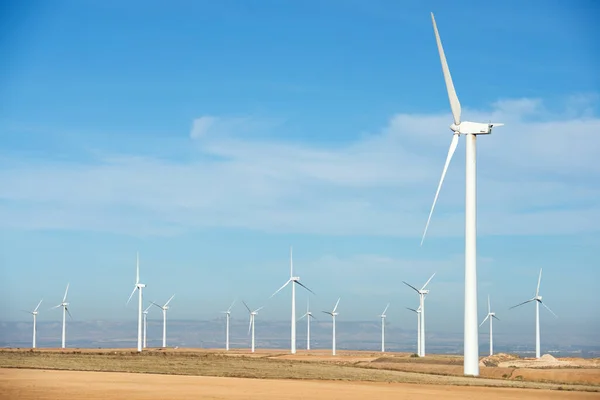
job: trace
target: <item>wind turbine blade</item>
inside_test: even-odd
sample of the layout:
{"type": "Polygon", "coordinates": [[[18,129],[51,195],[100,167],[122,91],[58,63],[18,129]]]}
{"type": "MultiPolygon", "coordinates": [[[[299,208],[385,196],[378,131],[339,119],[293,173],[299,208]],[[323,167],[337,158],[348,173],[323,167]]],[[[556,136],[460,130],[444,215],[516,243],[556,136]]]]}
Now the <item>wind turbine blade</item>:
{"type": "Polygon", "coordinates": [[[451,160],[456,149],[458,144],[459,134],[455,133],[452,138],[445,163],[439,183],[436,192],[433,203],[431,208],[421,242],[422,247],[431,219],[441,188],[451,160]]]}
{"type": "Polygon", "coordinates": [[[148,311],[151,307],[152,304],[150,304],[144,311],[144,312],[148,312],[148,311]]]}
{"type": "Polygon", "coordinates": [[[68,308],[66,306],[65,309],[71,319],[72,319],[72,316],[68,308]]]}
{"type": "Polygon", "coordinates": [[[324,311],[321,312],[331,315],[332,316],[333,316],[332,312],[324,311]]]}
{"type": "Polygon", "coordinates": [[[67,301],[66,300],[69,287],[70,284],[68,282],[66,289],[63,299],[62,303],[63,302],[67,301]]]}
{"type": "Polygon", "coordinates": [[[250,313],[253,312],[251,310],[245,302],[246,301],[242,301],[243,303],[250,313]]]}
{"type": "Polygon", "coordinates": [[[489,316],[489,313],[481,323],[479,326],[480,327],[488,320],[489,316]]]}
{"type": "Polygon", "coordinates": [[[53,307],[51,307],[51,309],[55,309],[61,306],[63,304],[58,304],[60,305],[57,305],[53,307]]]}
{"type": "Polygon", "coordinates": [[[410,310],[416,313],[419,312],[415,309],[414,309],[406,307],[406,309],[410,310]]]}
{"type": "Polygon", "coordinates": [[[492,317],[500,321],[500,319],[494,315],[492,317]]]}
{"type": "Polygon", "coordinates": [[[309,314],[309,317],[314,318],[312,319],[318,320],[318,318],[316,318],[313,314],[309,314]]]}
{"type": "Polygon", "coordinates": [[[174,293],[164,305],[163,307],[169,306],[168,305],[174,297],[175,295],[174,293]]]}
{"type": "Polygon", "coordinates": [[[333,313],[335,312],[339,304],[341,298],[338,298],[338,299],[332,312],[333,313]]]}
{"type": "Polygon", "coordinates": [[[528,303],[535,300],[536,299],[532,299],[528,300],[524,302],[518,304],[509,308],[510,309],[512,309],[528,303]]]}
{"type": "Polygon", "coordinates": [[[313,291],[300,282],[299,281],[295,281],[295,283],[296,283],[303,287],[310,292],[316,295],[313,291]]]}
{"type": "Polygon", "coordinates": [[[290,278],[293,277],[293,249],[291,245],[290,248],[290,278]]]}
{"type": "Polygon", "coordinates": [[[140,280],[139,275],[139,252],[137,252],[136,255],[136,285],[138,284],[140,280]]]}
{"type": "Polygon", "coordinates": [[[439,34],[433,13],[431,13],[432,21],[435,33],[437,45],[441,62],[451,108],[455,125],[459,125],[461,116],[461,106],[455,90],[445,55],[439,34]]]}
{"type": "Polygon", "coordinates": [[[423,286],[421,290],[424,290],[427,285],[428,285],[435,275],[437,273],[434,273],[423,286]]]}
{"type": "Polygon", "coordinates": [[[285,283],[276,291],[268,298],[271,298],[280,291],[288,285],[292,280],[290,279],[285,283]]]}
{"type": "Polygon", "coordinates": [[[161,309],[164,308],[162,306],[154,302],[152,302],[150,303],[156,306],[161,309]]]}
{"type": "Polygon", "coordinates": [[[253,312],[255,313],[259,313],[257,312],[264,308],[264,306],[263,306],[260,307],[253,312]]]}
{"type": "Polygon", "coordinates": [[[414,290],[418,293],[419,293],[419,290],[413,286],[404,281],[403,282],[404,284],[408,286],[414,290]]]}
{"type": "Polygon", "coordinates": [[[559,317],[546,305],[546,304],[541,301],[539,302],[549,311],[557,318],[559,317]]]}
{"type": "Polygon", "coordinates": [[[43,300],[43,299],[41,300],[40,301],[34,310],[34,312],[36,312],[40,306],[43,300]]]}
{"type": "Polygon", "coordinates": [[[382,311],[382,315],[386,315],[385,314],[388,309],[390,304],[388,303],[383,312],[382,311]]]}
{"type": "Polygon", "coordinates": [[[297,319],[300,320],[309,315],[310,314],[306,313],[299,318],[297,319]]]}
{"type": "Polygon", "coordinates": [[[132,297],[137,289],[137,286],[136,286],[131,293],[126,304],[128,304],[130,301],[132,297]]]}
{"type": "Polygon", "coordinates": [[[235,299],[230,306],[227,311],[228,312],[230,312],[232,308],[237,300],[238,299],[235,299]]]}
{"type": "Polygon", "coordinates": [[[536,298],[539,294],[539,291],[541,282],[542,272],[542,268],[540,268],[539,278],[538,279],[538,283],[536,291],[536,298]]]}

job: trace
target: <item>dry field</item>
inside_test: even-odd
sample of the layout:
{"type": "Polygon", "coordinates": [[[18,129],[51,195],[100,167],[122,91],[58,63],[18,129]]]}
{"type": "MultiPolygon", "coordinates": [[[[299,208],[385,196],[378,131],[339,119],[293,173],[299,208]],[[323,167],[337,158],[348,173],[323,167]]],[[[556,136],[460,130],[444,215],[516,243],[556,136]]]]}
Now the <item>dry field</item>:
{"type": "Polygon", "coordinates": [[[462,377],[462,358],[457,356],[429,355],[424,359],[412,358],[409,354],[391,353],[343,352],[334,358],[325,351],[300,352],[293,356],[283,351],[263,350],[251,354],[246,350],[231,351],[191,349],[152,349],[141,354],[128,349],[101,350],[45,349],[34,351],[16,350],[0,350],[0,399],[108,398],[113,399],[204,398],[219,399],[332,398],[357,398],[400,399],[432,394],[442,398],[507,398],[562,398],[600,399],[600,361],[568,359],[557,367],[547,366],[548,362],[557,363],[546,356],[546,363],[500,356],[495,359],[483,359],[490,365],[510,363],[510,367],[482,366],[480,378],[462,377]],[[517,366],[521,362],[526,363],[524,367],[517,366]]]}

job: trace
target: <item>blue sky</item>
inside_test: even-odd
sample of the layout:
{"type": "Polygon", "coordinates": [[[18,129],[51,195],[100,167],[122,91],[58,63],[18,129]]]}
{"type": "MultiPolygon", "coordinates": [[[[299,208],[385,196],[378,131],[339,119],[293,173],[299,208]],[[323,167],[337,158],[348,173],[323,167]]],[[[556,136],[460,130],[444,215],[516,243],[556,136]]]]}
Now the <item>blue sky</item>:
{"type": "Polygon", "coordinates": [[[302,281],[318,294],[312,299],[315,309],[329,309],[341,295],[340,314],[348,320],[375,318],[390,301],[389,322],[413,328],[414,317],[404,307],[417,305],[417,296],[401,282],[421,285],[436,271],[427,302],[428,328],[461,331],[463,310],[464,145],[461,141],[444,185],[425,244],[418,246],[450,140],[450,112],[429,14],[434,11],[465,119],[506,123],[478,141],[479,265],[480,320],[484,318],[487,294],[501,320],[496,329],[533,329],[533,306],[507,312],[508,307],[533,296],[540,266],[544,268],[541,294],[560,319],[541,313],[545,333],[574,328],[590,333],[600,328],[599,306],[600,188],[599,56],[595,1],[470,3],[449,6],[444,1],[260,1],[97,2],[91,1],[26,2],[2,5],[0,43],[5,60],[0,66],[0,295],[4,305],[0,320],[28,319],[18,308],[32,308],[44,297],[41,320],[59,319],[60,313],[47,308],[59,302],[68,281],[72,313],[80,319],[135,318],[135,306],[124,307],[135,278],[135,253],[139,250],[147,300],[163,302],[176,292],[169,318],[214,318],[236,297],[255,307],[267,305],[260,315],[269,320],[288,317],[289,292],[270,302],[266,300],[288,277],[289,245],[294,245],[294,262],[302,281]]]}

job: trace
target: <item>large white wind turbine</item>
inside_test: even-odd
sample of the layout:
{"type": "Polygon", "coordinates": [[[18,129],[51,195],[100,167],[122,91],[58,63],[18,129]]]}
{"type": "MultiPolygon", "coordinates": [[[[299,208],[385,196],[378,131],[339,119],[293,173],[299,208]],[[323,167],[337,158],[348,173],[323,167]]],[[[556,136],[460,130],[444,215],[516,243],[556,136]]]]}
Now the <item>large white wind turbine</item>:
{"type": "Polygon", "coordinates": [[[310,319],[312,318],[316,319],[316,317],[310,311],[309,307],[309,303],[307,300],[307,312],[301,317],[299,318],[301,319],[305,317],[307,318],[307,350],[310,350],[310,319]]]}
{"type": "Polygon", "coordinates": [[[494,318],[498,320],[500,319],[496,317],[495,312],[491,312],[491,308],[489,294],[488,296],[488,312],[485,318],[481,323],[479,326],[480,328],[485,322],[485,321],[489,319],[490,329],[490,356],[494,355],[493,354],[493,320],[494,318]]]}
{"type": "Polygon", "coordinates": [[[381,340],[381,352],[385,352],[385,322],[386,314],[385,314],[389,306],[389,302],[380,316],[382,325],[381,340]]]}
{"type": "Polygon", "coordinates": [[[59,307],[63,307],[62,333],[62,343],[61,347],[64,348],[66,347],[66,314],[68,313],[71,318],[73,318],[72,317],[68,308],[69,303],[66,300],[69,287],[69,283],[68,282],[66,289],[63,299],[61,303],[51,308],[55,309],[59,307]]]}
{"type": "Polygon", "coordinates": [[[33,311],[25,311],[33,315],[33,335],[32,348],[36,348],[37,325],[37,320],[38,310],[43,300],[44,299],[42,299],[33,311]]]}
{"type": "Polygon", "coordinates": [[[146,348],[147,346],[147,317],[150,307],[151,309],[152,304],[150,304],[143,312],[143,348],[146,348]]]}
{"type": "Polygon", "coordinates": [[[414,290],[419,294],[420,302],[420,307],[419,305],[420,313],[420,339],[421,337],[419,348],[418,355],[424,358],[425,354],[425,312],[424,301],[426,296],[430,291],[424,288],[426,287],[435,275],[435,272],[426,282],[421,289],[418,289],[404,281],[402,282],[414,290]]]}
{"type": "Polygon", "coordinates": [[[421,356],[420,350],[421,348],[421,319],[421,309],[420,305],[417,309],[407,308],[407,309],[416,313],[417,315],[417,356],[421,356]]]}
{"type": "Polygon", "coordinates": [[[536,358],[540,358],[540,332],[539,309],[539,305],[541,304],[557,318],[557,316],[546,304],[542,302],[542,296],[539,295],[539,292],[542,274],[542,269],[540,269],[537,288],[536,293],[534,297],[526,301],[516,305],[510,308],[510,309],[518,307],[522,305],[530,302],[535,301],[536,307],[536,358]]]}
{"type": "Polygon", "coordinates": [[[455,90],[433,14],[431,13],[432,22],[453,117],[453,122],[449,128],[454,132],[443,170],[429,215],[421,243],[423,243],[440,190],[450,162],[455,151],[461,134],[466,136],[466,182],[465,205],[465,304],[464,327],[464,375],[479,376],[477,297],[476,255],[476,143],[477,135],[491,134],[493,127],[504,125],[500,123],[480,123],[465,121],[461,121],[461,106],[455,90]]]}
{"type": "Polygon", "coordinates": [[[296,317],[295,294],[295,283],[301,286],[310,292],[314,294],[315,293],[300,282],[300,278],[293,275],[293,258],[292,249],[290,246],[290,278],[276,291],[271,295],[271,298],[289,284],[292,283],[292,299],[291,322],[291,353],[294,354],[296,353],[296,317]]]}
{"type": "Polygon", "coordinates": [[[339,297],[332,311],[331,312],[327,311],[321,311],[324,313],[328,314],[332,316],[332,355],[336,356],[336,317],[338,314],[336,311],[339,304],[340,299],[339,297]]]}
{"type": "Polygon", "coordinates": [[[142,341],[142,330],[143,318],[142,305],[143,300],[142,289],[147,285],[140,283],[139,262],[139,252],[136,255],[136,282],[133,290],[130,295],[126,304],[128,304],[136,290],[138,290],[138,324],[137,347],[137,351],[140,352],[142,351],[142,345],[144,348],[142,341]]]}
{"type": "Polygon", "coordinates": [[[162,306],[154,302],[151,303],[153,304],[161,309],[162,309],[163,317],[163,334],[162,347],[165,348],[167,347],[166,342],[166,321],[167,321],[166,317],[166,313],[169,308],[169,304],[172,299],[173,299],[174,295],[172,295],[167,302],[163,305],[162,306]]]}
{"type": "Polygon", "coordinates": [[[227,311],[223,311],[222,313],[226,314],[226,349],[228,352],[229,348],[229,334],[230,320],[231,310],[234,305],[236,301],[235,299],[230,306],[227,311]]]}
{"type": "Polygon", "coordinates": [[[244,301],[242,301],[245,306],[248,310],[250,315],[249,325],[249,329],[248,334],[252,333],[251,334],[251,352],[254,353],[255,351],[255,317],[258,313],[258,311],[262,309],[264,306],[262,306],[257,309],[253,311],[252,311],[244,301]]]}

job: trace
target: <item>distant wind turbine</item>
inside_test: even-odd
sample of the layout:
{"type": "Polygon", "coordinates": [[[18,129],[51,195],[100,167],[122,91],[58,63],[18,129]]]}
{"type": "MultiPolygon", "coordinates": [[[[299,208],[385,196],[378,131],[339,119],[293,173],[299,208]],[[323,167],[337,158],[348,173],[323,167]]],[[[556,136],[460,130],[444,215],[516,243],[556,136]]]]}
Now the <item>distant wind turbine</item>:
{"type": "Polygon", "coordinates": [[[301,317],[299,318],[301,319],[305,317],[307,318],[307,350],[310,350],[310,319],[312,318],[316,319],[316,318],[310,311],[309,307],[309,303],[307,300],[307,312],[301,317]]]}
{"type": "Polygon", "coordinates": [[[494,355],[493,354],[493,320],[494,318],[498,320],[500,319],[496,317],[495,312],[491,312],[491,308],[489,294],[488,296],[488,312],[485,318],[481,323],[479,326],[480,328],[485,322],[485,321],[489,319],[490,329],[490,356],[494,355]]]}
{"type": "Polygon", "coordinates": [[[150,304],[143,312],[143,348],[146,348],[147,346],[147,317],[150,307],[151,309],[152,304],[150,304]]]}
{"type": "Polygon", "coordinates": [[[421,338],[420,343],[420,347],[418,353],[420,357],[425,357],[425,309],[424,304],[425,296],[430,292],[424,288],[429,284],[429,283],[435,275],[435,272],[426,282],[421,289],[418,289],[404,281],[402,282],[414,290],[419,294],[420,302],[420,308],[419,306],[420,312],[420,336],[421,338]]]}
{"type": "Polygon", "coordinates": [[[530,302],[535,301],[536,307],[536,358],[540,359],[540,331],[539,308],[540,303],[557,318],[557,316],[546,304],[542,302],[542,296],[539,295],[539,291],[541,282],[542,273],[542,269],[540,269],[537,288],[536,293],[534,297],[526,301],[516,305],[510,308],[511,309],[518,307],[522,305],[530,302]]]}
{"type": "Polygon", "coordinates": [[[381,352],[385,352],[385,322],[386,314],[385,314],[389,306],[389,302],[380,316],[382,324],[381,341],[381,352]]]}
{"type": "Polygon", "coordinates": [[[336,311],[339,304],[340,299],[339,297],[332,311],[331,312],[327,311],[321,311],[324,313],[328,314],[332,316],[332,355],[336,356],[336,317],[338,314],[336,311]]]}
{"type": "Polygon", "coordinates": [[[66,347],[66,314],[68,313],[71,318],[73,318],[72,317],[68,308],[69,303],[66,300],[69,287],[69,283],[68,282],[66,289],[63,299],[61,303],[51,308],[55,309],[59,307],[63,307],[62,333],[62,343],[61,347],[64,348],[66,347]]]}
{"type": "Polygon", "coordinates": [[[136,282],[132,291],[126,304],[128,304],[136,290],[138,290],[138,328],[137,347],[137,351],[141,353],[143,344],[142,341],[142,323],[143,315],[142,317],[143,300],[142,289],[146,287],[146,284],[140,283],[139,260],[139,252],[136,255],[136,282]]]}
{"type": "Polygon", "coordinates": [[[465,211],[465,290],[464,313],[464,375],[479,376],[479,365],[477,295],[476,253],[477,249],[476,242],[477,231],[476,216],[477,212],[476,189],[476,141],[478,135],[487,135],[492,133],[492,128],[502,126],[502,123],[480,123],[461,120],[461,105],[455,90],[433,13],[431,13],[432,22],[453,119],[450,129],[453,133],[447,156],[422,238],[421,245],[422,245],[447,171],[458,144],[459,136],[463,134],[466,138],[466,172],[465,211]]]}
{"type": "Polygon", "coordinates": [[[250,315],[249,326],[248,334],[252,333],[251,334],[251,352],[254,353],[255,351],[255,316],[257,315],[259,310],[260,310],[265,307],[263,306],[262,306],[257,309],[253,311],[252,311],[244,301],[242,301],[245,306],[248,310],[250,315]]]}
{"type": "Polygon", "coordinates": [[[292,299],[291,322],[291,353],[294,354],[296,353],[296,317],[295,294],[295,283],[301,286],[310,292],[314,294],[314,292],[300,282],[300,278],[293,275],[293,256],[292,249],[290,246],[290,278],[276,291],[271,295],[271,298],[289,284],[292,283],[292,299]]]}
{"type": "Polygon", "coordinates": [[[42,298],[38,304],[33,311],[25,311],[33,315],[33,335],[32,348],[36,348],[37,325],[37,321],[38,310],[43,300],[42,298]]]}
{"type": "Polygon", "coordinates": [[[226,314],[226,349],[228,352],[229,348],[229,338],[230,318],[231,310],[234,305],[236,301],[235,299],[230,306],[227,311],[223,311],[222,313],[226,314]]]}
{"type": "Polygon", "coordinates": [[[166,317],[166,313],[169,308],[169,304],[172,299],[173,299],[174,295],[172,295],[167,302],[163,305],[162,306],[154,302],[151,303],[153,304],[161,309],[162,309],[163,317],[163,336],[162,347],[165,348],[167,347],[166,334],[166,323],[167,319],[166,317]]]}
{"type": "Polygon", "coordinates": [[[421,346],[421,306],[416,309],[414,309],[406,307],[407,309],[416,313],[417,315],[417,356],[421,356],[420,352],[421,346]]]}

